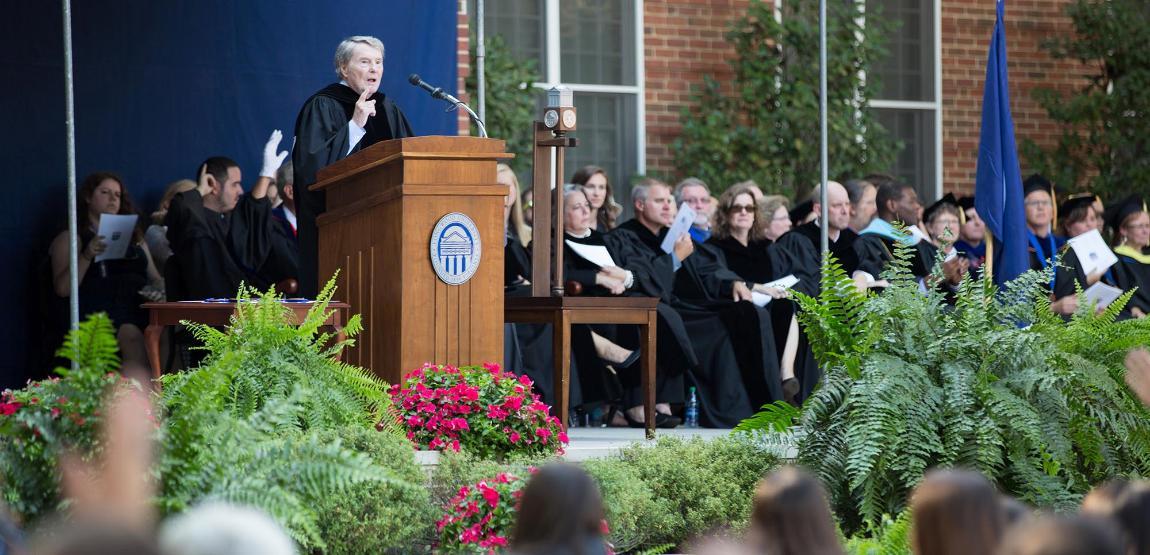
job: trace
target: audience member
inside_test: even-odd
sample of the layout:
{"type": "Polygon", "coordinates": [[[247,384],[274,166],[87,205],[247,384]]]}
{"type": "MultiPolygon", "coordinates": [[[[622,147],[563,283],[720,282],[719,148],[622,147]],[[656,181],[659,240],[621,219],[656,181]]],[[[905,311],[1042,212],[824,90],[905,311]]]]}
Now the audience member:
{"type": "Polygon", "coordinates": [[[700,422],[706,427],[731,427],[751,414],[764,403],[783,398],[770,314],[750,303],[751,292],[744,280],[725,266],[720,253],[702,245],[697,246],[687,233],[675,239],[670,252],[663,251],[661,245],[675,214],[670,188],[658,180],[646,179],[631,190],[636,217],[622,224],[612,233],[635,249],[650,266],[654,282],[659,286],[659,296],[682,316],[698,360],[674,361],[685,366],[690,384],[696,387],[700,404],[700,422]]]}
{"type": "MultiPolygon", "coordinates": [[[[1072,315],[1078,308],[1078,288],[1083,290],[1105,278],[1106,283],[1116,284],[1114,274],[1111,268],[1086,274],[1077,252],[1067,244],[1061,250],[1060,269],[1057,273],[1052,294],[1053,301],[1051,307],[1053,311],[1064,316],[1072,315]]],[[[1085,233],[1097,230],[1099,215],[1095,213],[1094,204],[1095,196],[1091,193],[1082,193],[1069,196],[1059,207],[1060,219],[1060,230],[1067,239],[1077,237],[1085,233]]]]}
{"type": "Polygon", "coordinates": [[[789,214],[789,202],[787,198],[781,195],[771,195],[754,197],[753,192],[759,189],[747,189],[752,192],[755,202],[763,207],[759,210],[759,215],[764,221],[764,235],[767,240],[776,241],[792,229],[793,227],[789,214]]]}
{"type": "Polygon", "coordinates": [[[498,183],[508,188],[508,195],[504,200],[505,240],[504,273],[506,286],[528,285],[531,275],[531,258],[527,249],[531,241],[531,231],[524,221],[524,213],[519,203],[519,183],[516,175],[509,165],[498,163],[496,177],[498,183]]]}
{"type": "Polygon", "coordinates": [[[605,535],[606,523],[603,505],[598,486],[590,476],[578,466],[564,463],[551,463],[539,469],[529,480],[520,499],[516,520],[510,540],[509,551],[516,555],[597,555],[609,553],[610,548],[605,535]]]}
{"type": "MultiPolygon", "coordinates": [[[[81,184],[77,197],[77,217],[79,248],[77,267],[80,317],[102,311],[107,313],[116,330],[122,361],[143,364],[146,360],[142,330],[147,325],[147,315],[140,307],[141,303],[162,298],[162,279],[155,267],[143,237],[142,219],[136,211],[123,181],[115,174],[100,172],[87,176],[81,184]],[[95,261],[107,248],[109,238],[97,234],[102,214],[136,215],[137,219],[125,255],[121,258],[95,261]]],[[[66,229],[56,236],[50,248],[53,290],[58,297],[68,298],[71,290],[69,234],[66,229]]]]}
{"type": "Polygon", "coordinates": [[[912,549],[916,555],[964,555],[993,552],[1003,536],[1005,523],[999,496],[994,487],[986,478],[976,472],[961,470],[937,470],[928,472],[909,498],[913,521],[911,535],[912,549]]]}
{"type": "MultiPolygon", "coordinates": [[[[843,268],[847,275],[853,277],[859,269],[858,257],[854,244],[859,236],[849,228],[851,220],[849,196],[846,189],[840,184],[834,181],[828,181],[827,198],[828,217],[827,230],[829,251],[843,268]]],[[[816,217],[811,221],[795,228],[795,232],[809,240],[817,252],[821,247],[821,223],[818,219],[821,214],[821,184],[812,191],[812,209],[816,217]]]]}
{"type": "Polygon", "coordinates": [[[276,172],[275,182],[280,191],[280,204],[272,207],[272,218],[282,229],[284,237],[289,237],[294,248],[298,251],[298,220],[296,210],[294,183],[294,170],[290,160],[281,165],[276,172]]]}
{"type": "Polygon", "coordinates": [[[849,228],[856,233],[867,227],[876,214],[877,210],[875,199],[877,188],[873,183],[865,180],[848,180],[844,185],[847,191],[851,207],[851,218],[849,228]]]}
{"type": "Polygon", "coordinates": [[[686,203],[695,213],[695,217],[689,230],[690,235],[696,242],[704,243],[711,237],[711,216],[713,212],[711,208],[711,198],[710,188],[701,179],[690,177],[675,185],[674,192],[676,206],[686,203]]]}
{"type": "MultiPolygon", "coordinates": [[[[945,288],[954,289],[968,273],[967,260],[956,257],[942,263],[943,279],[940,284],[928,284],[928,278],[934,265],[937,252],[936,248],[923,238],[912,233],[905,233],[895,228],[893,222],[916,222],[921,218],[922,208],[913,187],[896,181],[887,181],[880,184],[876,195],[877,217],[861,233],[854,246],[859,260],[859,270],[866,273],[866,281],[870,281],[884,270],[887,263],[892,260],[896,242],[913,247],[914,255],[911,260],[910,272],[925,286],[939,285],[945,288]]],[[[912,224],[905,229],[911,232],[912,224]]]]}
{"type": "Polygon", "coordinates": [[[1113,233],[1113,249],[1119,260],[1113,268],[1113,274],[1116,286],[1126,291],[1137,289],[1127,305],[1132,317],[1142,318],[1150,313],[1150,256],[1146,252],[1150,244],[1150,216],[1143,200],[1139,195],[1132,195],[1113,206],[1105,218],[1113,233]]]}
{"type": "Polygon", "coordinates": [[[582,187],[591,205],[592,228],[603,233],[607,233],[616,227],[618,217],[622,211],[622,206],[617,203],[613,196],[613,190],[606,171],[599,166],[589,165],[581,168],[572,176],[571,183],[582,187]]]}
{"type": "Polygon", "coordinates": [[[272,224],[270,206],[266,198],[266,190],[287,152],[275,153],[282,134],[277,129],[264,147],[263,166],[259,179],[249,195],[243,195],[241,170],[233,160],[219,156],[209,158],[200,167],[197,189],[178,194],[173,198],[166,220],[168,232],[174,255],[171,262],[177,263],[179,282],[175,288],[169,283],[169,292],[178,300],[234,297],[241,282],[264,290],[276,282],[298,276],[298,259],[280,228],[272,224]]]}
{"type": "Polygon", "coordinates": [[[167,229],[163,223],[172,199],[176,194],[188,191],[196,187],[196,182],[189,179],[181,179],[168,185],[157,209],[151,215],[152,224],[148,226],[145,232],[145,241],[159,275],[164,275],[164,267],[172,252],[166,235],[167,229]]]}
{"type": "Polygon", "coordinates": [[[766,476],[759,484],[755,492],[747,542],[758,552],[774,555],[827,555],[844,553],[838,537],[828,502],[827,494],[818,479],[795,467],[784,467],[766,476]]]}
{"type": "Polygon", "coordinates": [[[1150,499],[1150,482],[1144,481],[1125,482],[1117,481],[1104,484],[1094,489],[1083,501],[1082,513],[1106,518],[1115,523],[1122,531],[1127,548],[1127,553],[1134,555],[1150,555],[1150,499]]]}
{"type": "Polygon", "coordinates": [[[967,196],[957,199],[958,208],[962,211],[963,220],[959,231],[959,240],[955,242],[955,249],[968,259],[971,270],[979,270],[985,262],[986,256],[986,241],[987,237],[984,223],[976,210],[974,197],[967,196]]]}
{"type": "Polygon", "coordinates": [[[955,304],[957,292],[957,285],[963,276],[969,276],[969,260],[964,256],[960,256],[954,245],[958,238],[963,220],[963,215],[953,194],[948,194],[923,211],[923,222],[928,234],[927,238],[944,259],[943,266],[944,275],[950,276],[949,272],[961,272],[955,281],[948,280],[939,288],[944,292],[947,304],[955,304]]]}
{"type": "MultiPolygon", "coordinates": [[[[994,553],[998,555],[1125,555],[1130,552],[1124,549],[1120,533],[1112,523],[1102,519],[1080,516],[1055,516],[1049,515],[1036,518],[1019,524],[1011,528],[1005,536],[996,550],[978,551],[980,553],[994,553]]],[[[975,550],[961,553],[975,553],[975,550]]]]}
{"type": "Polygon", "coordinates": [[[193,508],[165,522],[159,532],[159,543],[166,555],[293,555],[297,553],[294,542],[274,520],[261,511],[251,508],[216,502],[210,502],[193,508]]]}
{"type": "MultiPolygon", "coordinates": [[[[1028,229],[1028,237],[1031,269],[1041,271],[1052,265],[1057,253],[1066,240],[1055,234],[1052,225],[1054,218],[1054,187],[1046,178],[1036,173],[1027,178],[1023,184],[1025,216],[1028,229]]],[[[1054,289],[1054,278],[1050,283],[1050,289],[1054,289]]]]}

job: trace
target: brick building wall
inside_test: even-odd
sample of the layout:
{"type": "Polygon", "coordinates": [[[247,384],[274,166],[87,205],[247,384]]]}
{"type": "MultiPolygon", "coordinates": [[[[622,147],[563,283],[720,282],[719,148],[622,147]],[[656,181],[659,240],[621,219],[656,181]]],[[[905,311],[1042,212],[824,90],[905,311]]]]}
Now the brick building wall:
{"type": "MultiPolygon", "coordinates": [[[[680,132],[680,111],[690,105],[692,91],[701,87],[704,75],[711,75],[720,81],[731,79],[731,70],[726,61],[735,53],[724,37],[731,21],[745,13],[749,0],[646,0],[643,4],[643,29],[647,174],[673,179],[684,177],[675,170],[671,145],[680,132]]],[[[995,21],[995,4],[986,0],[946,0],[941,2],[942,64],[942,116],[943,190],[969,193],[973,189],[988,41],[995,21]]],[[[1078,86],[1085,69],[1075,62],[1055,61],[1039,47],[1045,38],[1065,34],[1073,29],[1064,9],[1071,0],[1021,0],[1009,3],[1006,16],[1012,108],[1019,144],[1024,136],[1044,146],[1052,144],[1058,129],[1033,98],[1033,89],[1042,86],[1068,92],[1078,86]]],[[[467,16],[460,1],[459,32],[459,91],[468,70],[467,16]]],[[[460,117],[460,134],[467,134],[467,117],[460,117]]],[[[1023,159],[1023,174],[1029,171],[1023,159]]]]}
{"type": "MultiPolygon", "coordinates": [[[[943,166],[945,190],[973,192],[981,117],[982,85],[985,78],[988,41],[996,19],[994,3],[977,0],[945,0],[942,5],[943,166]]],[[[1068,93],[1081,83],[1085,69],[1075,62],[1052,59],[1040,46],[1045,38],[1072,33],[1072,24],[1064,12],[1069,0],[1032,0],[1008,3],[1006,15],[1006,30],[1012,110],[1017,141],[1020,145],[1024,136],[1045,147],[1053,144],[1058,128],[1034,98],[1033,91],[1039,87],[1050,87],[1068,93]]],[[[1029,175],[1025,160],[1021,160],[1023,175],[1029,175]]]]}

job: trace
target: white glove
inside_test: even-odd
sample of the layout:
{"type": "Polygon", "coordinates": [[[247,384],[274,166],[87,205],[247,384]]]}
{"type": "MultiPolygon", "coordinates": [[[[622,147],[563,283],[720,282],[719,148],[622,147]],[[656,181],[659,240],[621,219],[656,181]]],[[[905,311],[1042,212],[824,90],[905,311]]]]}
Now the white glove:
{"type": "Polygon", "coordinates": [[[263,155],[263,165],[260,173],[260,177],[266,177],[274,180],[276,172],[288,155],[288,151],[283,151],[277,154],[276,150],[282,138],[282,134],[280,130],[274,130],[264,148],[263,155]]]}

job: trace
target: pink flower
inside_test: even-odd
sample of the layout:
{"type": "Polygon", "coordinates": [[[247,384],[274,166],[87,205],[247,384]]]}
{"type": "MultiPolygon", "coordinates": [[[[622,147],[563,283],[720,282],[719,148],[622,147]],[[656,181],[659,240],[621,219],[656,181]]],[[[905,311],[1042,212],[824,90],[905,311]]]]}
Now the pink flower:
{"type": "Polygon", "coordinates": [[[9,403],[0,403],[0,416],[8,416],[14,414],[23,406],[22,403],[16,402],[9,403]]]}
{"type": "Polygon", "coordinates": [[[525,374],[519,377],[519,381],[522,385],[526,387],[530,387],[532,386],[532,382],[530,378],[525,374]]]}
{"type": "Polygon", "coordinates": [[[564,444],[569,443],[569,439],[567,433],[563,432],[559,432],[558,437],[559,441],[564,444]]]}
{"type": "Polygon", "coordinates": [[[545,440],[550,437],[552,433],[549,429],[545,428],[539,428],[535,430],[535,435],[545,440]]]}
{"type": "Polygon", "coordinates": [[[504,402],[503,407],[510,412],[514,412],[519,411],[522,405],[523,399],[519,397],[508,397],[504,402]]]}
{"type": "Polygon", "coordinates": [[[509,440],[514,444],[518,443],[521,437],[519,433],[517,432],[512,432],[509,436],[509,440]]]}
{"type": "Polygon", "coordinates": [[[498,363],[490,362],[485,362],[482,366],[487,370],[494,374],[501,372],[501,368],[498,363]]]}
{"type": "Polygon", "coordinates": [[[485,482],[481,482],[478,486],[482,496],[489,506],[493,508],[497,506],[499,502],[500,496],[498,491],[490,487],[485,482]]]}

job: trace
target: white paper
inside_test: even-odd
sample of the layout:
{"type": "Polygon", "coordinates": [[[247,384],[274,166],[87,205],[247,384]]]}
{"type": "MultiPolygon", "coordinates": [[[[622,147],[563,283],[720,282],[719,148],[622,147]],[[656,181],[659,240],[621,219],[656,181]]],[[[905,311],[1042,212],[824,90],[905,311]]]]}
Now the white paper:
{"type": "Polygon", "coordinates": [[[138,216],[132,215],[101,214],[98,229],[97,235],[103,236],[106,247],[104,251],[96,256],[95,261],[123,259],[133,238],[133,232],[138,216]]]}
{"type": "Polygon", "coordinates": [[[789,289],[801,281],[792,274],[788,275],[763,285],[764,288],[772,288],[789,289]]]}
{"type": "Polygon", "coordinates": [[[771,296],[756,291],[752,291],[752,301],[756,306],[761,307],[765,306],[772,300],[771,296]]]}
{"type": "Polygon", "coordinates": [[[599,245],[589,245],[566,240],[566,244],[578,255],[586,260],[595,264],[601,267],[616,266],[610,255],[609,251],[603,246],[599,245]]]}
{"type": "Polygon", "coordinates": [[[1088,303],[1096,303],[1097,308],[1105,308],[1120,296],[1123,292],[1123,290],[1108,285],[1100,281],[1091,286],[1084,291],[1084,295],[1088,303]]]}
{"type": "Polygon", "coordinates": [[[1106,244],[1097,229],[1070,239],[1068,241],[1078,258],[1086,275],[1105,271],[1118,261],[1116,256],[1106,244]]]}
{"type": "Polygon", "coordinates": [[[661,245],[662,250],[666,253],[672,253],[675,242],[682,235],[688,233],[696,215],[695,211],[686,203],[682,203],[676,216],[670,228],[661,245]]]}

